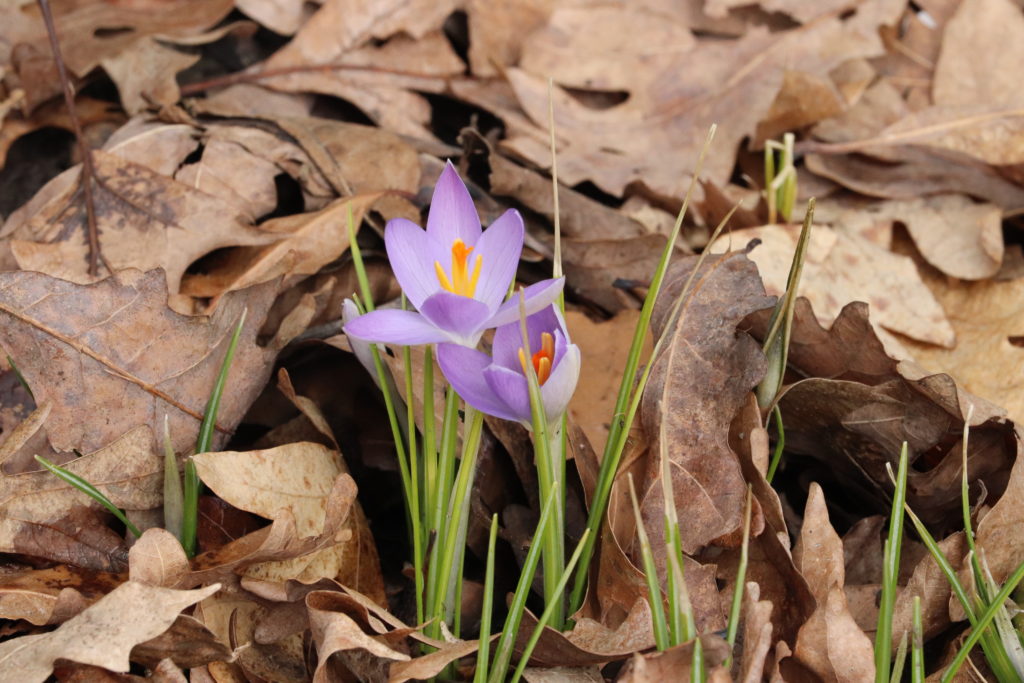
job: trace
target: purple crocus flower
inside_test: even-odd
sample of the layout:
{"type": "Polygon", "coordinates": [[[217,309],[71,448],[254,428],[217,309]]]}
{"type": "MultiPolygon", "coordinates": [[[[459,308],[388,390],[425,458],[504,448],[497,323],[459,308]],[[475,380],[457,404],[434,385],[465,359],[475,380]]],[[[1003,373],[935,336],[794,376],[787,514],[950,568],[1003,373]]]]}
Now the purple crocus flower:
{"type": "MultiPolygon", "coordinates": [[[[486,231],[482,231],[478,215],[469,193],[452,164],[448,162],[435,187],[425,231],[410,221],[398,218],[389,221],[385,230],[385,244],[392,269],[406,297],[418,311],[384,310],[370,312],[345,325],[344,330],[350,336],[364,340],[404,345],[445,342],[475,347],[484,331],[519,319],[518,298],[502,303],[516,272],[524,238],[523,220],[518,212],[510,209],[500,216],[486,231]]],[[[535,284],[525,290],[527,313],[533,313],[551,304],[560,293],[564,280],[560,278],[535,284]]]]}
{"type": "Polygon", "coordinates": [[[517,421],[529,427],[531,423],[530,401],[526,373],[528,363],[532,363],[537,373],[548,422],[558,420],[565,411],[576,386],[580,369],[580,349],[570,342],[563,317],[555,306],[549,306],[527,317],[526,322],[530,350],[523,352],[520,323],[516,321],[496,328],[492,347],[493,357],[471,348],[449,344],[439,345],[437,355],[439,364],[445,376],[459,395],[477,410],[500,418],[517,421]]]}

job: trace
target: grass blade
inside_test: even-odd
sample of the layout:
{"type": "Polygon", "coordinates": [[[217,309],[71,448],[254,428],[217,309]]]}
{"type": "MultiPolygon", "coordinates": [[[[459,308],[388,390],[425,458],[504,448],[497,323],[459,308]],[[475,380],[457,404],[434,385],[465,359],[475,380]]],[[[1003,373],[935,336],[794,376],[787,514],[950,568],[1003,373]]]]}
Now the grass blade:
{"type": "Polygon", "coordinates": [[[553,505],[555,499],[554,495],[549,495],[545,502],[529,549],[523,564],[517,585],[495,653],[495,657],[490,667],[488,683],[504,683],[511,659],[513,647],[516,640],[527,598],[540,559],[541,545],[538,540],[550,522],[553,505]]]}
{"type": "Polygon", "coordinates": [[[885,544],[882,588],[877,630],[874,645],[877,683],[889,683],[892,655],[892,625],[896,595],[900,553],[902,541],[908,462],[907,442],[903,442],[901,449],[891,512],[889,531],[885,544]]]}
{"type": "Polygon", "coordinates": [[[561,595],[565,588],[582,551],[589,530],[584,530],[583,534],[572,555],[557,585],[556,599],[547,605],[532,633],[525,647],[521,658],[511,680],[512,683],[517,683],[520,678],[539,639],[545,627],[551,619],[557,605],[561,603],[561,595]]]}
{"type": "Polygon", "coordinates": [[[165,414],[163,439],[164,445],[164,478],[163,487],[164,527],[173,534],[181,542],[183,530],[183,522],[184,500],[181,477],[178,470],[177,459],[171,442],[168,418],[165,414]]]}
{"type": "MultiPolygon", "coordinates": [[[[218,377],[214,384],[203,415],[196,446],[196,453],[207,453],[211,446],[221,399],[227,380],[233,358],[247,315],[247,309],[243,309],[232,335],[218,377]]],[[[189,458],[185,463],[181,543],[188,557],[195,556],[198,516],[198,501],[201,485],[194,462],[189,458]]]]}
{"type": "Polygon", "coordinates": [[[496,514],[492,516],[488,542],[488,550],[486,562],[482,609],[476,670],[474,674],[474,683],[485,683],[488,674],[491,621],[493,617],[493,601],[495,562],[496,542],[498,527],[498,518],[496,514]]]}
{"type": "Polygon", "coordinates": [[[664,603],[649,538],[644,527],[631,472],[628,476],[629,489],[633,508],[645,577],[649,593],[648,600],[651,609],[653,630],[657,650],[663,651],[669,648],[668,629],[664,608],[664,603]]]}
{"type": "Polygon", "coordinates": [[[86,494],[101,504],[119,519],[136,538],[142,535],[139,529],[127,518],[125,514],[98,489],[82,477],[62,467],[56,465],[36,454],[35,460],[57,477],[86,494]]]}

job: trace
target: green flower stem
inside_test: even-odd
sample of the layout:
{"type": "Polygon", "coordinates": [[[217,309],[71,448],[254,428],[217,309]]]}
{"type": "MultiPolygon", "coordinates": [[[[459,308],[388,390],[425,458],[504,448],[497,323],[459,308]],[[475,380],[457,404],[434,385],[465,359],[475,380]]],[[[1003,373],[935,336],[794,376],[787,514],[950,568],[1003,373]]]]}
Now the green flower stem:
{"type": "MultiPolygon", "coordinates": [[[[416,445],[412,393],[411,357],[409,347],[403,347],[403,356],[407,402],[406,427],[404,431],[396,406],[396,398],[392,393],[393,381],[381,358],[378,345],[372,343],[370,347],[378,383],[382,393],[396,451],[406,508],[407,519],[410,524],[413,546],[417,616],[421,624],[423,620],[423,548],[424,534],[421,522],[418,469],[415,457],[416,445]],[[405,447],[406,434],[409,440],[409,451],[405,447]]],[[[349,248],[366,313],[375,309],[371,290],[360,248],[356,239],[356,232],[351,207],[348,209],[348,226],[349,248]]]]}
{"type": "Polygon", "coordinates": [[[443,618],[446,623],[454,623],[458,606],[456,598],[460,591],[462,580],[462,563],[468,526],[472,487],[475,476],[484,415],[466,404],[465,415],[467,427],[464,437],[462,457],[458,473],[448,501],[446,523],[447,531],[443,535],[443,546],[440,550],[438,577],[445,582],[443,591],[438,591],[434,598],[431,617],[443,618]]]}
{"type": "MultiPolygon", "coordinates": [[[[531,363],[525,363],[531,411],[532,435],[538,479],[538,486],[541,499],[546,500],[551,496],[555,502],[555,508],[552,514],[552,522],[544,528],[541,537],[543,552],[543,580],[545,605],[549,605],[554,599],[558,583],[564,571],[564,513],[558,504],[564,499],[564,480],[557,479],[557,469],[554,463],[551,446],[557,435],[551,434],[536,372],[531,363]]],[[[531,356],[526,321],[524,294],[520,291],[519,300],[522,351],[527,359],[531,356]]],[[[552,617],[555,627],[561,630],[565,621],[564,603],[554,606],[552,617]]],[[[558,602],[562,602],[559,593],[558,602]]]]}
{"type": "Polygon", "coordinates": [[[54,464],[40,456],[36,455],[35,460],[57,477],[94,499],[116,516],[137,539],[143,534],[112,501],[98,489],[82,477],[64,468],[54,464]]]}

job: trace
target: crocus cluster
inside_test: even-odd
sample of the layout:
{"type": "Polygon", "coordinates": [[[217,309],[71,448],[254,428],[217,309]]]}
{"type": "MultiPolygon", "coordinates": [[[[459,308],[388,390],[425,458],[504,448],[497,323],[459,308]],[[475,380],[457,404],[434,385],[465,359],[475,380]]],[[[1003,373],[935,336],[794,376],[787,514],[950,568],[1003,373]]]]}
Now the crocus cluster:
{"type": "Polygon", "coordinates": [[[402,345],[438,344],[438,363],[453,388],[474,408],[490,415],[530,424],[530,406],[526,374],[531,364],[536,371],[548,419],[554,419],[563,414],[577,382],[580,365],[580,350],[569,341],[564,320],[554,303],[563,288],[564,278],[550,279],[533,285],[507,299],[523,247],[524,225],[520,214],[510,208],[484,232],[469,192],[449,161],[435,186],[425,231],[412,222],[399,218],[390,220],[385,229],[385,246],[394,274],[415,312],[395,309],[373,311],[349,321],[343,329],[354,340],[402,345]],[[485,330],[495,329],[492,356],[475,349],[485,330]],[[529,348],[524,350],[520,322],[521,308],[525,308],[529,348]]]}

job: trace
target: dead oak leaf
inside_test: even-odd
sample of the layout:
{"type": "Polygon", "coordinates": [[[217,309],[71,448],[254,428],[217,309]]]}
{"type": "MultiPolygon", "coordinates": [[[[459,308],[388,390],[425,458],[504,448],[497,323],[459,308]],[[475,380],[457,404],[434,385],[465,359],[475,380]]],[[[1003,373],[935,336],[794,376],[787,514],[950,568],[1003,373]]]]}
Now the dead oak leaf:
{"type": "Polygon", "coordinates": [[[218,418],[222,434],[237,424],[271,372],[270,362],[283,340],[274,340],[265,348],[254,343],[277,287],[272,283],[226,296],[211,317],[181,315],[168,308],[165,275],[157,269],[144,274],[132,269],[91,285],[81,285],[33,272],[0,272],[0,345],[14,359],[39,401],[53,404],[45,426],[52,446],[61,451],[98,449],[140,425],[149,425],[155,434],[167,415],[175,451],[183,451],[193,445],[207,400],[222,365],[225,350],[243,308],[249,309],[218,418]]]}
{"type": "MultiPolygon", "coordinates": [[[[822,226],[815,226],[811,233],[799,293],[810,301],[821,325],[830,326],[845,305],[853,301],[865,301],[870,304],[872,322],[877,326],[937,345],[953,346],[955,334],[941,307],[921,279],[911,258],[892,253],[861,237],[822,226]]],[[[756,238],[762,243],[752,250],[750,258],[756,263],[768,292],[777,295],[783,292],[801,226],[776,225],[734,231],[709,247],[713,251],[724,251],[729,243],[744,244],[756,238]]]]}
{"type": "Polygon", "coordinates": [[[967,390],[1006,409],[1010,417],[1019,424],[1024,420],[1024,377],[1020,371],[1024,358],[1024,348],[1014,342],[1024,334],[1024,279],[1004,281],[996,279],[974,282],[965,282],[926,273],[926,282],[948,317],[956,334],[956,345],[952,348],[943,348],[913,340],[901,340],[917,362],[927,370],[950,374],[967,390]]]}
{"type": "MultiPolygon", "coordinates": [[[[93,153],[94,168],[101,184],[95,196],[100,245],[106,263],[116,271],[131,268],[147,271],[157,267],[165,269],[169,291],[177,293],[184,270],[200,257],[217,249],[230,246],[267,244],[280,238],[255,228],[239,206],[120,157],[96,149],[93,153]]],[[[40,209],[35,215],[10,234],[12,250],[20,268],[36,271],[80,283],[95,281],[87,272],[88,261],[85,217],[79,201],[72,202],[77,188],[70,186],[40,209]]]]}
{"type": "Polygon", "coordinates": [[[130,581],[123,584],[93,605],[52,632],[15,638],[0,644],[0,678],[41,683],[50,677],[56,659],[65,659],[118,672],[128,672],[130,665],[130,653],[132,648],[161,634],[171,626],[182,610],[217,592],[221,586],[217,584],[189,592],[155,587],[130,581]]]}
{"type": "MultiPolygon", "coordinates": [[[[738,545],[744,514],[746,487],[738,458],[728,442],[731,421],[764,373],[766,362],[757,342],[736,328],[747,315],[770,306],[773,300],[766,296],[755,266],[741,251],[710,258],[698,272],[677,317],[671,312],[697,262],[693,256],[670,270],[650,324],[655,335],[666,335],[665,346],[655,359],[641,405],[641,420],[646,433],[655,437],[646,463],[641,508],[656,557],[664,561],[665,507],[663,488],[670,484],[680,518],[689,520],[680,527],[683,551],[691,555],[716,540],[727,548],[738,545]],[[663,471],[662,454],[669,460],[663,471]],[[667,471],[672,482],[662,481],[667,471]]],[[[764,522],[759,505],[755,505],[751,534],[759,534],[764,522]]]]}
{"type": "MultiPolygon", "coordinates": [[[[737,40],[706,40],[666,61],[661,69],[649,69],[642,54],[616,63],[616,73],[627,79],[629,99],[613,107],[593,109],[559,88],[554,95],[556,127],[563,142],[559,151],[559,173],[568,184],[591,180],[609,194],[621,195],[628,184],[639,182],[661,196],[681,196],[687,185],[692,163],[700,151],[710,124],[718,123],[718,133],[706,159],[707,176],[721,186],[731,175],[740,141],[753,133],[774,102],[786,72],[795,63],[809,74],[823,76],[847,59],[880,55],[882,48],[876,34],[877,26],[894,20],[879,3],[865,2],[858,14],[844,22],[832,17],[790,30],[770,32],[762,27],[753,28],[737,40]],[[669,148],[673,154],[658,153],[669,148]]],[[[514,120],[507,148],[543,167],[551,162],[544,131],[548,115],[547,77],[572,86],[578,70],[573,60],[563,60],[547,72],[537,73],[524,69],[510,69],[507,74],[520,105],[536,126],[514,120]]],[[[561,32],[550,32],[551,40],[565,40],[561,32]]]]}

